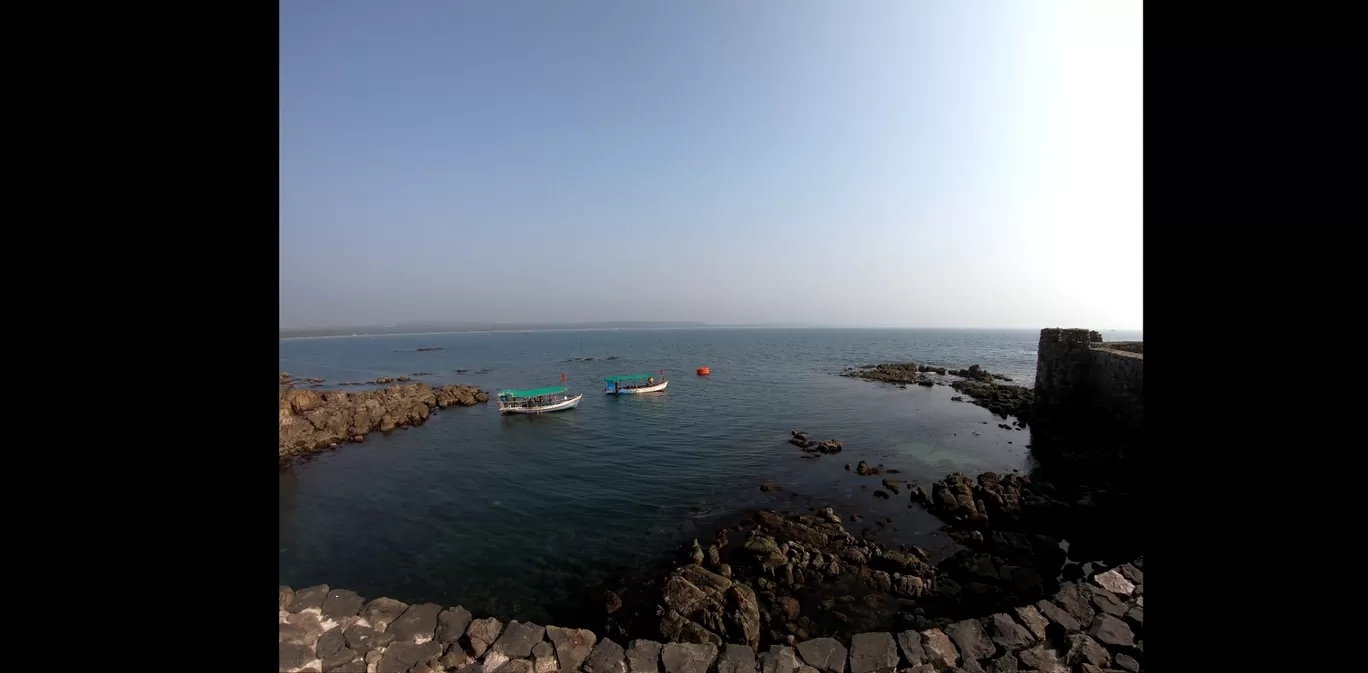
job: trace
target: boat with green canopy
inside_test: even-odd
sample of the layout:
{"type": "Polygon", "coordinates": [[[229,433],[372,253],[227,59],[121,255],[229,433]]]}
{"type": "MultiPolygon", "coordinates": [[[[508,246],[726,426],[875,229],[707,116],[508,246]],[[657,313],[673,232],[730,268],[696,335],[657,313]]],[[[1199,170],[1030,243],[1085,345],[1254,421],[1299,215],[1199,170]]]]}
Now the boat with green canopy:
{"type": "Polygon", "coordinates": [[[609,395],[625,395],[651,393],[665,390],[669,382],[663,379],[663,369],[659,371],[659,376],[648,374],[636,374],[607,377],[605,393],[609,395]]]}
{"type": "MultiPolygon", "coordinates": [[[[584,394],[570,396],[565,385],[522,390],[511,389],[499,391],[497,398],[501,414],[538,414],[573,409],[577,407],[584,394]]],[[[564,382],[564,374],[561,381],[564,382]]]]}

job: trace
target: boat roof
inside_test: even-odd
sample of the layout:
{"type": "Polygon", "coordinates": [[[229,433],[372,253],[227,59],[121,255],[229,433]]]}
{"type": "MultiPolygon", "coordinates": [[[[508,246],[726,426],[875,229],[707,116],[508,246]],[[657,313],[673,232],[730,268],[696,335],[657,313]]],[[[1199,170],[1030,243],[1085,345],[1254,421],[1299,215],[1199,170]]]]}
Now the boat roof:
{"type": "Polygon", "coordinates": [[[518,398],[533,397],[563,392],[566,392],[567,388],[563,386],[553,386],[536,389],[516,390],[501,390],[498,395],[504,396],[504,395],[518,398]]]}
{"type": "Polygon", "coordinates": [[[637,380],[643,380],[655,377],[655,374],[633,374],[631,375],[623,375],[608,377],[604,381],[611,382],[637,380]]]}

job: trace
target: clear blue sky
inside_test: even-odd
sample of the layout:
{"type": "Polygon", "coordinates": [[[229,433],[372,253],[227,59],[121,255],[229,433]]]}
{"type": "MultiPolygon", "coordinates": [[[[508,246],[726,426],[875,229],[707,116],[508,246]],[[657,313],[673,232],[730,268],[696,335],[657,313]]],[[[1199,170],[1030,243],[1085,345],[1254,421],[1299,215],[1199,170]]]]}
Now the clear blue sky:
{"type": "Polygon", "coordinates": [[[1142,328],[1142,4],[1128,1],[916,2],[742,1],[282,0],[280,19],[280,321],[288,327],[428,320],[514,321],[683,320],[729,323],[784,321],[923,327],[1041,327],[1142,328]]]}

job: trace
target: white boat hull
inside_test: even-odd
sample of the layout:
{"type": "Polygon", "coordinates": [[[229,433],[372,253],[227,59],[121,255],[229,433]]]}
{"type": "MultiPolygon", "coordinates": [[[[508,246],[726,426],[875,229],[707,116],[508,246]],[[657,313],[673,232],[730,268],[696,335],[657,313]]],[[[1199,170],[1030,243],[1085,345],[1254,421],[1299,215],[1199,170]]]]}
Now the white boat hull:
{"type": "Polygon", "coordinates": [[[665,390],[669,382],[666,380],[654,385],[629,389],[620,389],[616,390],[608,389],[604,393],[611,395],[625,395],[651,393],[665,390]]]}
{"type": "Polygon", "coordinates": [[[572,409],[577,407],[583,396],[584,395],[580,394],[572,398],[546,405],[534,407],[524,407],[500,406],[500,413],[507,414],[540,414],[572,409]]]}

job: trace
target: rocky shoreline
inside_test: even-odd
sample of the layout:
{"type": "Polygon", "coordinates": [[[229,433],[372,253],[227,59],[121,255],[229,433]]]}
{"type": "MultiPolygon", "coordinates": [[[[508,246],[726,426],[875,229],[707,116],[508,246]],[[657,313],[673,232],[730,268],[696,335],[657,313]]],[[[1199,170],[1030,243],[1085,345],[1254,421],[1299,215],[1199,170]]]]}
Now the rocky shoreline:
{"type": "Polygon", "coordinates": [[[930,377],[931,373],[941,377],[958,377],[948,385],[970,398],[972,402],[1005,419],[1015,417],[1023,428],[1030,423],[1034,398],[1034,389],[1012,384],[1012,379],[1004,375],[991,373],[975,364],[966,369],[950,369],[946,367],[913,362],[864,365],[858,368],[850,368],[840,373],[841,376],[889,383],[904,388],[911,383],[924,386],[945,385],[943,381],[930,377]]]}
{"type": "Polygon", "coordinates": [[[297,379],[282,372],[279,390],[279,462],[282,467],[348,442],[360,442],[373,431],[388,432],[401,427],[422,425],[436,410],[452,406],[471,406],[488,401],[488,394],[474,387],[463,385],[446,385],[436,388],[421,382],[403,385],[397,384],[373,391],[320,391],[293,387],[297,379]]]}
{"type": "MultiPolygon", "coordinates": [[[[922,671],[1103,671],[1118,668],[1138,673],[1143,657],[1143,555],[1136,554],[1123,564],[1115,550],[1087,549],[1082,534],[1105,517],[1108,500],[1092,490],[1068,490],[1012,474],[1002,476],[989,472],[972,479],[958,472],[933,483],[930,494],[920,487],[909,487],[908,505],[924,507],[947,523],[950,537],[964,547],[939,560],[917,546],[886,547],[846,532],[843,517],[828,507],[799,514],[760,509],[702,543],[695,540],[678,566],[661,577],[639,578],[600,587],[594,596],[601,619],[585,618],[594,631],[472,619],[468,611],[429,604],[410,606],[384,597],[366,604],[353,593],[316,586],[296,593],[281,587],[281,670],[547,673],[557,670],[622,673],[664,670],[668,673],[804,672],[865,673],[896,667],[922,671]],[[1084,565],[1068,563],[1059,535],[1070,536],[1075,557],[1099,560],[1114,569],[1083,582],[1084,565]]],[[[862,461],[858,475],[879,474],[862,461]]]]}

